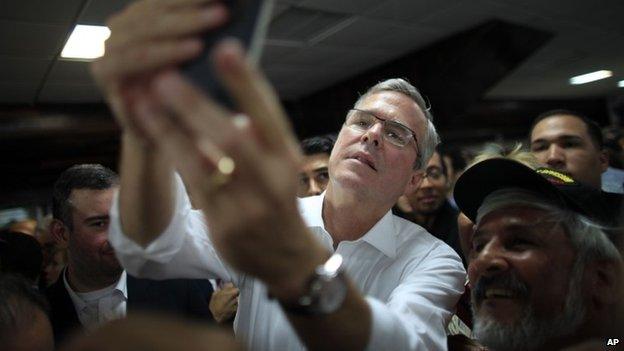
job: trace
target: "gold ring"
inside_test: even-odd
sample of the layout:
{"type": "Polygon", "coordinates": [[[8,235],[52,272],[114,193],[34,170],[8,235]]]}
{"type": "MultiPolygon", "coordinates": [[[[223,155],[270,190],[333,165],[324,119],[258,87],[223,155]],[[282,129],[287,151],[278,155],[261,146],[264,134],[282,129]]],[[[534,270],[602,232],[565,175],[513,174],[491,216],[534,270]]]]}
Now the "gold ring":
{"type": "Polygon", "coordinates": [[[227,156],[223,156],[216,162],[216,170],[209,176],[208,181],[209,185],[211,189],[216,189],[221,187],[230,182],[231,176],[235,169],[235,163],[233,159],[227,156]]]}

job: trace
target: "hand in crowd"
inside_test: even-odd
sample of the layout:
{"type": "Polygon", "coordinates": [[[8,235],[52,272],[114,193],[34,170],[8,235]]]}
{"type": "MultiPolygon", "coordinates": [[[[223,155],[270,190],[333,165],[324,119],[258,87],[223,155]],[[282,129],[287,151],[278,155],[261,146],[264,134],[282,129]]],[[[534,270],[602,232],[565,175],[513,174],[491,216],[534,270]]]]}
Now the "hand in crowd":
{"type": "Polygon", "coordinates": [[[209,305],[209,308],[215,320],[219,323],[224,323],[229,321],[236,316],[238,304],[239,289],[231,283],[226,283],[221,289],[213,292],[209,305]]]}
{"type": "Polygon", "coordinates": [[[197,351],[224,350],[240,350],[244,349],[233,339],[231,334],[220,329],[176,318],[156,315],[132,315],[124,319],[116,320],[106,324],[92,332],[77,337],[61,346],[60,350],[65,351],[128,351],[141,350],[164,351],[192,350],[197,351]]]}
{"type": "Polygon", "coordinates": [[[142,139],[147,141],[174,163],[206,217],[210,227],[213,242],[223,259],[236,269],[261,278],[278,297],[290,297],[298,294],[306,278],[300,272],[310,272],[328,256],[327,252],[307,231],[296,207],[297,171],[301,158],[297,144],[275,92],[263,76],[245,58],[243,50],[236,40],[224,40],[212,50],[213,63],[225,87],[246,117],[217,104],[183,77],[175,66],[199,54],[201,46],[199,33],[223,23],[227,15],[224,8],[206,1],[182,0],[178,1],[140,1],[109,21],[112,33],[107,45],[106,54],[93,68],[96,77],[123,126],[142,139]]]}

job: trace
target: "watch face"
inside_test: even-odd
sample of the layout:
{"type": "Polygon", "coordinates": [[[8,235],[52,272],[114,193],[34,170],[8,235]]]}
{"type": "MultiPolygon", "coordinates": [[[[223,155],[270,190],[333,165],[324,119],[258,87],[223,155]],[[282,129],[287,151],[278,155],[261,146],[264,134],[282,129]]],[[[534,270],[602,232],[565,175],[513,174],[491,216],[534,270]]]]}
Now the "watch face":
{"type": "Polygon", "coordinates": [[[346,280],[343,274],[338,274],[338,275],[327,281],[322,289],[319,293],[318,298],[318,309],[320,313],[330,313],[334,312],[342,306],[346,295],[347,288],[346,280]]]}

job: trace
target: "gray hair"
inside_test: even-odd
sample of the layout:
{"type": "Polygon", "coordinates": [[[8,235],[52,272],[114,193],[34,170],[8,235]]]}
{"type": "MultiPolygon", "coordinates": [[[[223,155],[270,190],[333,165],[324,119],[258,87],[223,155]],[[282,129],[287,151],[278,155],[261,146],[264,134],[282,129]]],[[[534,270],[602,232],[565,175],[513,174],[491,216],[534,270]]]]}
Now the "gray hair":
{"type": "Polygon", "coordinates": [[[436,146],[440,143],[440,138],[433,123],[433,117],[431,109],[416,87],[415,87],[406,80],[401,78],[393,78],[379,82],[367,90],[356,102],[353,106],[356,106],[369,96],[373,94],[386,91],[397,92],[405,95],[412,99],[419,107],[422,111],[426,118],[427,129],[424,136],[423,140],[419,140],[417,145],[420,152],[420,158],[417,158],[414,169],[424,169],[435,151],[436,146]]]}
{"type": "Polygon", "coordinates": [[[606,228],[596,223],[585,216],[571,210],[563,208],[555,203],[544,198],[533,192],[518,188],[511,188],[497,190],[486,197],[478,211],[477,218],[477,225],[489,213],[501,208],[518,205],[544,210],[551,219],[562,226],[577,253],[577,257],[582,267],[586,267],[585,263],[600,259],[615,260],[621,260],[622,256],[615,245],[609,238],[606,232],[606,228]]]}

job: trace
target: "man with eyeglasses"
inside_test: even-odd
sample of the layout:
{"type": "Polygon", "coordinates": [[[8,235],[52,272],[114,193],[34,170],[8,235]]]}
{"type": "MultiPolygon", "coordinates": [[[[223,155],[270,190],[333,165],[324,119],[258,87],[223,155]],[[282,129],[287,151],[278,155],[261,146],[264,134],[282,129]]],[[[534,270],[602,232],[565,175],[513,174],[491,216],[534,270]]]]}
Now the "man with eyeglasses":
{"type": "Polygon", "coordinates": [[[239,115],[214,102],[185,79],[174,66],[198,55],[191,42],[208,29],[224,23],[227,9],[217,3],[199,9],[196,1],[137,1],[111,21],[111,35],[106,44],[106,54],[93,65],[93,73],[124,129],[121,163],[121,189],[111,211],[111,241],[122,264],[130,271],[149,278],[186,277],[218,278],[233,282],[240,290],[238,310],[234,323],[235,334],[252,350],[336,349],[341,350],[446,350],[446,326],[462,291],[465,273],[459,258],[453,250],[418,226],[393,215],[390,210],[400,195],[414,190],[422,179],[422,169],[432,154],[438,139],[429,110],[419,92],[403,79],[392,79],[376,85],[360,98],[348,115],[329,159],[329,186],[324,194],[297,200],[298,167],[302,158],[277,97],[261,73],[246,60],[240,44],[230,39],[217,44],[211,54],[215,69],[240,110],[239,115]],[[182,180],[173,173],[176,169],[202,211],[192,210],[182,180]],[[137,48],[136,55],[160,51],[160,55],[143,54],[140,66],[128,59],[137,48]],[[167,26],[152,25],[165,15],[167,26]]]}
{"type": "Polygon", "coordinates": [[[452,207],[447,198],[447,194],[449,185],[448,172],[440,148],[437,148],[427,165],[425,172],[425,176],[419,187],[412,193],[406,194],[406,198],[409,205],[408,211],[403,211],[396,206],[393,210],[396,214],[421,226],[429,232],[452,247],[463,259],[461,248],[459,242],[457,220],[459,211],[452,207]]]}

